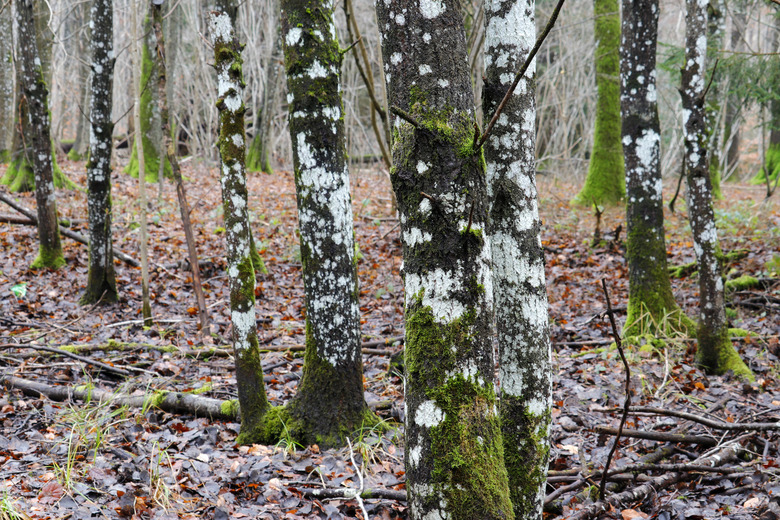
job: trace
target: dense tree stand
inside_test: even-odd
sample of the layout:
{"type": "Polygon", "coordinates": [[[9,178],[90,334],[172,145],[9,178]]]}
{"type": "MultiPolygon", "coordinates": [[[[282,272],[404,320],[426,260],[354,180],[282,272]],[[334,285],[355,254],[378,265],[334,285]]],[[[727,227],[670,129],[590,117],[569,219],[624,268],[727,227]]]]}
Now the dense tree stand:
{"type": "Polygon", "coordinates": [[[721,252],[713,213],[710,176],[707,164],[705,116],[705,74],[706,43],[705,32],[707,20],[706,4],[696,0],[686,0],[686,66],[682,70],[682,83],[681,94],[684,113],[685,151],[685,166],[688,186],[687,197],[688,209],[699,273],[700,313],[697,334],[698,344],[697,361],[708,373],[719,374],[731,370],[738,376],[753,379],[753,374],[741,359],[731,343],[725,313],[723,280],[721,270],[721,252]]]}
{"type": "MultiPolygon", "coordinates": [[[[509,99],[484,146],[490,209],[487,229],[491,247],[494,277],[496,320],[499,347],[500,411],[505,463],[509,480],[510,495],[516,518],[529,520],[542,518],[549,453],[548,437],[552,402],[551,358],[543,252],[540,240],[541,223],[538,213],[535,153],[535,70],[531,67],[509,99]]],[[[485,7],[486,40],[485,45],[485,77],[483,91],[483,112],[487,126],[535,42],[534,0],[488,1],[485,7]]]]}
{"type": "Polygon", "coordinates": [[[674,298],[667,266],[663,211],[662,180],[660,168],[660,127],[658,113],[656,87],[656,48],[659,6],[657,0],[623,0],[623,24],[621,52],[621,105],[623,124],[623,150],[625,159],[627,196],[627,257],[629,268],[629,293],[628,312],[624,333],[625,337],[645,334],[672,334],[693,335],[696,324],[686,316],[678,306],[674,298]]]}
{"type": "Polygon", "coordinates": [[[571,203],[584,206],[616,204],[625,198],[625,184],[623,156],[621,148],[621,132],[619,66],[619,51],[621,30],[618,0],[594,0],[596,48],[596,74],[597,94],[596,117],[592,152],[585,185],[571,203]]]}
{"type": "Polygon", "coordinates": [[[79,302],[84,305],[97,302],[108,303],[116,302],[118,298],[113,260],[112,230],[111,171],[112,142],[113,124],[111,118],[114,61],[113,52],[113,9],[112,0],[95,0],[92,6],[91,18],[93,30],[92,51],[92,60],[91,107],[90,111],[91,131],[89,158],[87,167],[89,227],[90,235],[90,257],[87,285],[85,292],[79,302]]]}
{"type": "Polygon", "coordinates": [[[484,160],[476,144],[473,96],[467,63],[462,16],[458,3],[422,2],[392,0],[376,3],[390,106],[395,115],[392,181],[397,198],[403,242],[406,338],[405,342],[406,398],[405,462],[411,519],[513,519],[494,384],[492,344],[493,295],[490,245],[485,234],[488,208],[484,160]]]}

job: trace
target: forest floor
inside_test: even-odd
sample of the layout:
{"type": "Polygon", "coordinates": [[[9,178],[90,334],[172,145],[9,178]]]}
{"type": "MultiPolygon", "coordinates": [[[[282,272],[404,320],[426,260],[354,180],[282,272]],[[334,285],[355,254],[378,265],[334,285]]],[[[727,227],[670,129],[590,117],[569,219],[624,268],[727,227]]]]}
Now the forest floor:
{"type": "MultiPolygon", "coordinates": [[[[403,347],[396,343],[364,354],[366,401],[385,403],[377,409],[390,429],[362,431],[351,448],[327,451],[284,441],[275,446],[236,446],[239,424],[145,409],[129,409],[92,401],[59,402],[2,388],[0,396],[0,518],[363,518],[362,506],[372,519],[406,518],[406,502],[390,498],[370,499],[312,498],[312,489],[329,488],[337,495],[358,488],[403,491],[402,378],[387,372],[390,355],[403,347]]],[[[133,395],[168,389],[221,399],[235,398],[237,389],[230,355],[194,356],[200,348],[229,347],[230,325],[218,168],[193,159],[182,164],[201,258],[206,298],[213,325],[211,338],[200,340],[190,273],[178,267],[187,254],[174,189],[167,180],[159,203],[152,185],[149,217],[153,327],[142,327],[140,270],[116,261],[120,303],[109,306],[78,306],[87,279],[87,247],[63,238],[67,266],[55,272],[28,270],[38,248],[35,226],[0,223],[0,366],[1,374],[55,386],[91,384],[100,389],[133,395]],[[133,377],[120,377],[93,366],[34,348],[86,345],[81,355],[135,371],[133,377]]],[[[612,339],[599,280],[606,279],[620,325],[625,318],[628,283],[622,233],[616,240],[615,231],[624,220],[622,209],[607,209],[600,222],[605,242],[593,247],[594,212],[568,206],[576,187],[547,177],[538,178],[553,341],[554,386],[550,493],[558,493],[546,518],[566,518],[590,504],[614,436],[597,432],[597,426],[617,427],[624,398],[624,369],[612,339]]],[[[765,203],[763,188],[727,183],[716,211],[723,249],[747,249],[747,255],[728,267],[728,279],[745,274],[764,279],[763,287],[729,294],[731,323],[753,334],[734,343],[757,376],[756,384],[744,384],[728,376],[706,377],[693,364],[693,342],[672,338],[656,348],[626,348],[631,370],[632,404],[693,413],[730,423],[780,421],[780,206],[777,195],[765,203]]],[[[633,476],[625,473],[606,489],[609,496],[680,468],[679,479],[646,497],[614,507],[608,517],[677,519],[780,518],[780,438],[776,431],[725,431],[670,416],[631,414],[627,429],[699,436],[696,444],[622,437],[612,467],[631,464],[667,445],[665,464],[633,476]],[[682,467],[735,437],[745,454],[716,474],[682,467]]],[[[268,395],[273,405],[282,405],[294,395],[302,363],[301,352],[291,349],[304,343],[303,295],[292,172],[281,168],[274,175],[252,174],[249,181],[253,229],[269,274],[257,274],[257,311],[268,395]]],[[[366,342],[403,335],[403,285],[400,277],[401,247],[386,175],[368,168],[352,172],[363,335],[366,342]]],[[[115,246],[138,259],[137,182],[117,169],[113,186],[115,246]]],[[[695,260],[682,200],[675,215],[667,211],[666,232],[671,265],[695,260]]],[[[58,191],[59,212],[86,236],[86,194],[82,191],[58,191]]],[[[672,280],[677,300],[691,318],[697,315],[697,283],[693,275],[672,280]]],[[[65,161],[60,164],[71,179],[85,186],[84,164],[65,161]]],[[[16,198],[28,208],[35,208],[32,193],[16,198]]],[[[15,212],[0,203],[0,219],[15,212]]]]}

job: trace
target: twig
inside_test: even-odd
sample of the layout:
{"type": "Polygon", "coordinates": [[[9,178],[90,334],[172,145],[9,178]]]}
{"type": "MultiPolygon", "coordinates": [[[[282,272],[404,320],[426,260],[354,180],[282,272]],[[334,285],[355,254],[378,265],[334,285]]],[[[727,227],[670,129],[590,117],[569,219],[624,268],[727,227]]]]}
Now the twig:
{"type": "Polygon", "coordinates": [[[413,125],[416,129],[420,129],[421,127],[420,123],[415,120],[413,116],[400,108],[393,105],[390,110],[394,114],[413,125]]]}
{"type": "Polygon", "coordinates": [[[719,58],[716,58],[716,60],[713,66],[713,69],[708,83],[704,90],[700,96],[700,99],[705,99],[706,96],[714,80],[717,69],[719,62],[719,58]]]}
{"type": "Polygon", "coordinates": [[[516,75],[512,84],[507,91],[491,119],[478,143],[476,143],[475,150],[479,150],[487,139],[492,129],[520,81],[524,75],[542,44],[554,25],[565,0],[559,0],[545,28],[538,38],[534,46],[528,55],[523,65],[516,75]]]}
{"type": "MultiPolygon", "coordinates": [[[[316,498],[354,498],[352,494],[355,490],[346,488],[336,489],[331,488],[319,489],[301,489],[297,489],[305,496],[316,498]]],[[[361,498],[366,499],[385,499],[401,501],[407,501],[407,495],[406,491],[400,490],[391,490],[385,489],[369,488],[360,493],[361,498]]]]}
{"type": "Polygon", "coordinates": [[[341,50],[341,53],[344,54],[348,53],[351,50],[359,43],[362,38],[363,37],[361,37],[356,40],[350,45],[346,48],[341,50]]]}
{"type": "Polygon", "coordinates": [[[467,226],[465,230],[466,234],[470,233],[472,224],[473,214],[474,208],[474,204],[472,203],[469,213],[469,217],[467,226]]]}
{"type": "MultiPolygon", "coordinates": [[[[780,422],[772,423],[729,423],[722,421],[709,419],[695,414],[668,409],[644,406],[635,406],[630,408],[630,413],[643,413],[681,418],[701,424],[711,428],[729,431],[763,431],[780,430],[780,422]]],[[[597,409],[593,411],[611,413],[619,409],[597,409]]]]}
{"type": "Polygon", "coordinates": [[[607,307],[607,314],[609,318],[618,350],[626,372],[625,397],[623,413],[615,439],[606,461],[605,465],[604,474],[601,481],[599,493],[600,500],[604,500],[605,496],[607,476],[612,458],[617,448],[621,434],[625,425],[628,416],[630,404],[630,368],[623,351],[621,338],[616,325],[607,287],[605,279],[601,279],[603,289],[607,307]]]}
{"type": "Polygon", "coordinates": [[[360,487],[358,492],[354,494],[354,498],[358,503],[363,514],[363,518],[367,520],[369,517],[362,499],[360,495],[364,490],[364,482],[362,472],[355,462],[354,457],[353,448],[351,442],[349,438],[347,438],[347,441],[349,449],[350,460],[355,471],[359,479],[360,487]]]}
{"type": "Polygon", "coordinates": [[[669,203],[669,208],[671,213],[675,213],[674,205],[679,194],[683,178],[685,177],[685,161],[683,160],[681,164],[681,170],[674,196],[672,198],[669,203]]]}
{"type": "Polygon", "coordinates": [[[108,364],[60,349],[36,344],[24,343],[26,344],[0,344],[0,349],[4,350],[13,348],[34,349],[50,352],[65,356],[87,364],[96,366],[104,370],[126,377],[130,376],[132,374],[127,370],[112,366],[108,364]]]}
{"type": "MultiPolygon", "coordinates": [[[[711,447],[717,445],[717,440],[711,437],[696,435],[672,434],[674,433],[635,430],[631,429],[623,429],[620,433],[622,436],[650,440],[680,443],[698,444],[711,447]]],[[[597,426],[594,430],[594,432],[612,435],[616,435],[619,431],[614,427],[597,426]]]]}

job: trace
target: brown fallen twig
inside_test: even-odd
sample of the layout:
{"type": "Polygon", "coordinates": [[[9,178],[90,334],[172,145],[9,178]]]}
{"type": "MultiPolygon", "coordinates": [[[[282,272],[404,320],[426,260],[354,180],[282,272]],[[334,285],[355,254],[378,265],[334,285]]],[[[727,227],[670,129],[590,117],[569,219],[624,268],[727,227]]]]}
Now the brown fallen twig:
{"type": "MultiPolygon", "coordinates": [[[[621,432],[621,436],[651,440],[668,442],[681,443],[698,444],[711,447],[717,445],[717,440],[711,437],[696,435],[673,434],[673,433],[649,431],[644,431],[629,429],[625,429],[621,432]]],[[[619,429],[611,427],[599,426],[594,429],[594,432],[611,435],[616,435],[619,429]]]]}
{"type": "Polygon", "coordinates": [[[24,344],[0,344],[0,349],[6,350],[16,348],[40,350],[65,356],[84,363],[95,366],[107,371],[126,377],[130,376],[131,372],[128,370],[82,356],[61,349],[35,344],[26,343],[24,344]]]}
{"type": "MultiPolygon", "coordinates": [[[[718,420],[714,420],[694,414],[674,410],[644,406],[634,406],[630,408],[630,412],[635,414],[642,413],[680,418],[695,422],[711,428],[729,431],[765,431],[780,430],[780,422],[754,423],[730,423],[718,420]]],[[[599,412],[610,413],[620,411],[620,409],[614,408],[605,409],[595,408],[594,411],[599,412]]]]}

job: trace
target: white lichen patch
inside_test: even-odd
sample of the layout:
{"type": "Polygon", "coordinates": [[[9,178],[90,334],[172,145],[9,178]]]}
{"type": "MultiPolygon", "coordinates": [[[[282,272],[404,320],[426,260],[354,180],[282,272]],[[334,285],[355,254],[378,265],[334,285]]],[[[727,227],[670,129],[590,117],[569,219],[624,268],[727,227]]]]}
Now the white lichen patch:
{"type": "Polygon", "coordinates": [[[419,426],[427,428],[431,428],[440,424],[445,418],[445,414],[432,400],[426,400],[421,403],[416,410],[414,416],[414,422],[419,426]]]}
{"type": "Polygon", "coordinates": [[[403,237],[404,241],[409,247],[413,247],[419,244],[423,243],[428,242],[432,239],[432,235],[428,232],[423,231],[418,228],[411,228],[403,233],[403,237]]]}
{"type": "Polygon", "coordinates": [[[418,67],[418,71],[420,75],[424,75],[432,73],[432,68],[427,64],[423,64],[418,67]]]}
{"type": "Polygon", "coordinates": [[[405,293],[407,305],[422,293],[422,305],[430,308],[434,318],[437,322],[445,324],[450,323],[463,315],[466,309],[464,305],[453,296],[455,292],[462,287],[459,274],[451,271],[439,268],[423,274],[406,273],[405,282],[405,293]]]}
{"type": "Polygon", "coordinates": [[[423,17],[427,19],[432,19],[437,17],[445,11],[446,7],[442,0],[420,0],[419,7],[420,5],[420,11],[423,17]]]}
{"type": "Polygon", "coordinates": [[[256,325],[254,309],[247,311],[241,311],[233,310],[231,313],[231,320],[234,328],[235,345],[236,350],[244,350],[249,348],[250,344],[248,339],[250,334],[254,332],[256,325]]]}
{"type": "Polygon", "coordinates": [[[299,43],[303,32],[303,29],[299,27],[295,27],[290,29],[285,37],[285,41],[288,46],[294,46],[299,43]]]}

